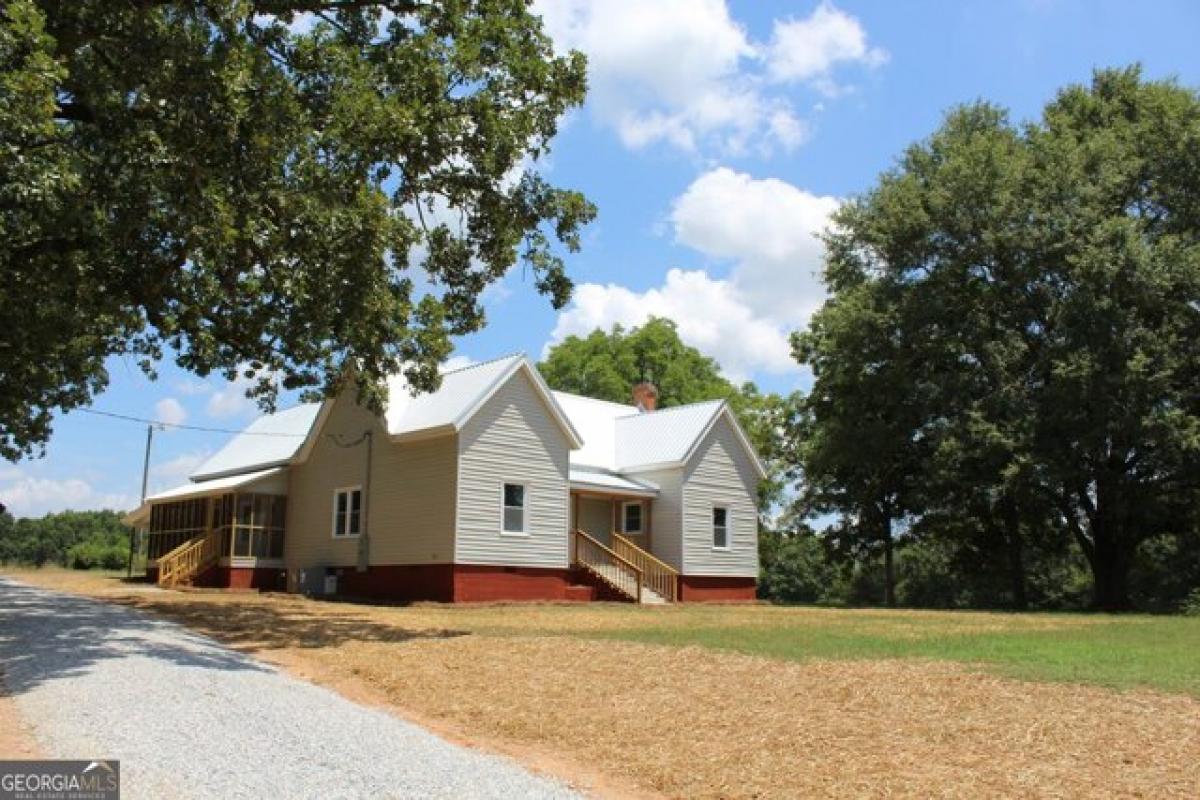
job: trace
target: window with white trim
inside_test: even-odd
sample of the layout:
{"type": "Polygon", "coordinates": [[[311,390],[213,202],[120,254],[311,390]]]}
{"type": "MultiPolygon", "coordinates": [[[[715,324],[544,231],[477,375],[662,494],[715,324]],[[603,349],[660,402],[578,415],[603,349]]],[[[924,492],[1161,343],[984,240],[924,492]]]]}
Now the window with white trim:
{"type": "Polygon", "coordinates": [[[641,534],[643,530],[642,512],[643,513],[642,505],[640,501],[632,501],[623,503],[622,518],[622,532],[628,534],[641,534]]]}
{"type": "Polygon", "coordinates": [[[332,524],[332,534],[334,538],[353,537],[357,536],[361,533],[362,489],[357,486],[337,489],[334,494],[332,524]]]}
{"type": "Polygon", "coordinates": [[[712,509],[712,540],[714,549],[726,550],[729,549],[729,529],[728,525],[729,517],[728,508],[720,506],[714,506],[712,509]]]}
{"type": "Polygon", "coordinates": [[[502,491],[502,531],[506,533],[526,533],[526,499],[527,489],[525,485],[514,483],[504,483],[502,491]]]}

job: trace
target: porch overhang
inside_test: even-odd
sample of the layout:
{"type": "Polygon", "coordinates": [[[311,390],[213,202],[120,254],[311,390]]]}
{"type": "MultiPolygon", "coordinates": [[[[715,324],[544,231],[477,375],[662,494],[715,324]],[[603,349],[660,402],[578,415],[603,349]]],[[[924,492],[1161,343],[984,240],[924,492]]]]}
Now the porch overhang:
{"type": "Polygon", "coordinates": [[[632,479],[604,470],[581,467],[571,467],[569,473],[570,488],[572,492],[618,497],[631,497],[654,498],[659,494],[659,488],[648,482],[632,479]]]}
{"type": "Polygon", "coordinates": [[[278,480],[286,474],[288,468],[281,466],[184,485],[152,495],[148,496],[139,507],[122,518],[121,523],[131,527],[145,526],[149,521],[152,506],[157,503],[172,502],[224,494],[231,491],[253,487],[260,493],[269,494],[286,494],[286,484],[278,480]]]}

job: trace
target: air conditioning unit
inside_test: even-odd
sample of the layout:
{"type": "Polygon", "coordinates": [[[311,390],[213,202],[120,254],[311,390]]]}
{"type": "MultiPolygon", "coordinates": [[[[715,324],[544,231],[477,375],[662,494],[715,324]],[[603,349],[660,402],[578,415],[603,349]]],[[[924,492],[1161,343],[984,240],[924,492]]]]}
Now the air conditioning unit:
{"type": "Polygon", "coordinates": [[[336,593],[336,577],[330,568],[322,565],[303,568],[297,572],[297,590],[307,596],[321,596],[336,593]]]}

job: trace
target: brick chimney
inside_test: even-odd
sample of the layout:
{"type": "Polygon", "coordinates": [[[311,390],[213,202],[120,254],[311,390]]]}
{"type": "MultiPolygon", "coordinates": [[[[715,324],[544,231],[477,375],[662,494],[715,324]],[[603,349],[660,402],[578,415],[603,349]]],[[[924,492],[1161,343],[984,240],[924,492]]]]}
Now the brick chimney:
{"type": "Polygon", "coordinates": [[[633,386],[632,391],[633,404],[642,412],[653,412],[656,408],[658,397],[658,391],[656,387],[653,383],[643,381],[633,386]]]}

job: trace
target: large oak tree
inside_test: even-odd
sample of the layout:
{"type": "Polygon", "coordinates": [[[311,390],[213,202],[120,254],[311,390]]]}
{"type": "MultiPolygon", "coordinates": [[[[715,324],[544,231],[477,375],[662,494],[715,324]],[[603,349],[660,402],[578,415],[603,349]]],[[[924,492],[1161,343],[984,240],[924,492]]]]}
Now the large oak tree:
{"type": "Polygon", "coordinates": [[[1138,69],[1098,71],[1091,85],[1062,90],[1037,122],[1016,127],[996,108],[980,104],[956,110],[929,140],[915,144],[872,190],[844,207],[828,237],[830,299],[809,332],[797,338],[797,355],[815,368],[816,384],[806,405],[813,438],[798,456],[806,475],[842,512],[861,513],[883,495],[868,471],[905,476],[892,490],[908,489],[905,512],[915,515],[959,512],[1008,537],[1014,575],[1020,571],[1021,536],[1069,531],[1092,566],[1097,607],[1117,609],[1129,606],[1128,578],[1138,544],[1160,533],[1198,536],[1195,508],[1200,502],[1200,111],[1200,95],[1171,81],[1144,81],[1138,69]],[[1040,526],[1050,508],[1059,517],[1040,526]]]}
{"type": "Polygon", "coordinates": [[[585,96],[585,62],[580,54],[559,55],[522,0],[391,0],[8,0],[0,10],[0,455],[14,459],[45,444],[54,412],[84,405],[107,383],[106,357],[128,355],[150,373],[168,350],[186,370],[252,378],[255,394],[269,404],[279,387],[329,392],[352,374],[365,401],[378,403],[382,376],[403,369],[414,387],[432,389],[452,336],[478,330],[485,321],[478,299],[483,289],[523,259],[540,291],[561,307],[571,294],[560,248],[574,249],[595,209],[578,193],[552,187],[534,170],[564,113],[585,96]]]}

